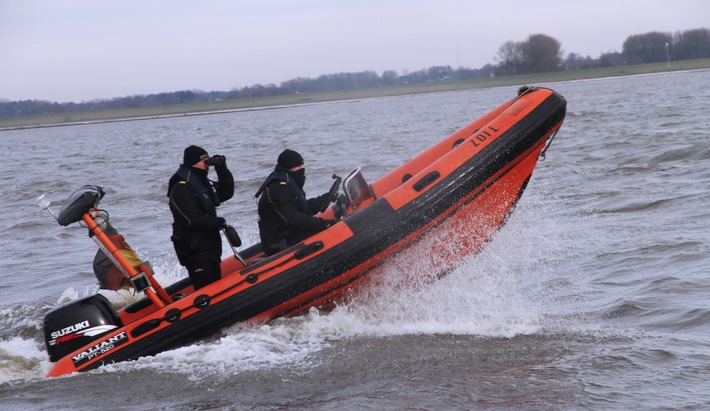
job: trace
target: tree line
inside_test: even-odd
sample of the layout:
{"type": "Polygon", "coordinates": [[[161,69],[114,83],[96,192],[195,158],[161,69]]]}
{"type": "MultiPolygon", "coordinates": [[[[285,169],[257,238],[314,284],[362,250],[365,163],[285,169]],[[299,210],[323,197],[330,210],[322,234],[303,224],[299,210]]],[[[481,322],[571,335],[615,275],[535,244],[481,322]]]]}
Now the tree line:
{"type": "Polygon", "coordinates": [[[199,90],[170,92],[122,97],[77,103],[72,102],[64,103],[36,100],[0,102],[0,118],[6,118],[46,114],[59,114],[110,109],[133,108],[283,95],[371,88],[450,80],[462,80],[494,76],[504,76],[631,64],[654,63],[668,61],[704,58],[710,58],[710,30],[705,28],[673,33],[653,32],[629,36],[623,44],[622,52],[605,53],[594,59],[570,52],[563,60],[561,44],[557,39],[543,34],[530,35],[526,41],[506,41],[499,49],[496,57],[497,65],[488,64],[478,69],[462,67],[454,69],[450,66],[436,66],[400,75],[396,71],[388,70],[380,75],[374,71],[328,74],[313,78],[295,78],[278,84],[256,85],[224,91],[207,92],[199,90]]]}
{"type": "Polygon", "coordinates": [[[500,76],[571,70],[575,70],[583,68],[606,67],[619,65],[652,63],[704,58],[710,58],[710,29],[695,29],[673,34],[657,32],[629,36],[623,44],[622,52],[603,53],[598,59],[593,59],[589,56],[585,57],[575,53],[569,53],[566,59],[562,59],[561,42],[544,34],[530,35],[526,41],[508,41],[499,48],[496,60],[498,64],[495,69],[495,74],[500,76]]]}
{"type": "Polygon", "coordinates": [[[0,102],[0,118],[5,118],[49,114],[69,114],[74,112],[93,111],[112,109],[126,109],[178,104],[252,98],[293,94],[337,91],[422,83],[432,81],[441,81],[451,79],[462,80],[490,76],[493,71],[493,66],[487,65],[480,69],[471,69],[462,67],[456,70],[448,66],[436,66],[402,75],[398,75],[395,71],[385,71],[381,76],[373,71],[342,73],[322,75],[316,78],[298,78],[285,81],[278,85],[272,84],[264,85],[258,84],[228,91],[213,91],[207,92],[199,90],[171,92],[104,99],[100,99],[78,103],[71,102],[61,103],[38,100],[27,100],[8,102],[0,102]]]}

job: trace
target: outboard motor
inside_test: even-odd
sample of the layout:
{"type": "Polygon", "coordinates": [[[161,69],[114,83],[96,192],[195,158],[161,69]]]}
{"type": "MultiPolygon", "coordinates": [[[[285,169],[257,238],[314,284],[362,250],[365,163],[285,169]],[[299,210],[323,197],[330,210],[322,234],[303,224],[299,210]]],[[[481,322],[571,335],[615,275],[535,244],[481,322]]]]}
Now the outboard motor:
{"type": "Polygon", "coordinates": [[[52,310],[45,315],[44,328],[45,343],[51,361],[56,362],[64,356],[93,341],[110,331],[123,326],[122,322],[115,309],[104,295],[97,294],[75,300],[52,310]]]}
{"type": "Polygon", "coordinates": [[[88,212],[91,208],[97,208],[98,204],[105,194],[101,186],[93,185],[86,185],[81,188],[70,195],[60,210],[57,220],[60,225],[65,226],[81,220],[83,215],[88,212]]]}

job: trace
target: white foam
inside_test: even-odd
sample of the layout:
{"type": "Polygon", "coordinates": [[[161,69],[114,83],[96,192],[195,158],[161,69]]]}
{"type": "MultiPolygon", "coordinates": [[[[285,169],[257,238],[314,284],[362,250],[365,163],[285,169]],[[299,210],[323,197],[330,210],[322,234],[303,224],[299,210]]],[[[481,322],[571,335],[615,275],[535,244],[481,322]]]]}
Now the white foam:
{"type": "Polygon", "coordinates": [[[14,337],[8,340],[0,340],[0,368],[3,372],[0,375],[0,384],[10,381],[21,379],[36,378],[42,378],[48,372],[51,365],[48,360],[47,355],[42,348],[38,347],[35,341],[24,339],[20,337],[14,337]]]}

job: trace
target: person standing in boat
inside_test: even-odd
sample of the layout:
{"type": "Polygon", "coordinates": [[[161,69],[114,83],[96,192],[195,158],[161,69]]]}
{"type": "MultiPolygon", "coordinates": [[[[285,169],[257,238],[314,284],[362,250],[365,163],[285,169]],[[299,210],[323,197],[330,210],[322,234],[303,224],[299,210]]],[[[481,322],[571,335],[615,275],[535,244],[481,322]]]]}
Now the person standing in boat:
{"type": "Polygon", "coordinates": [[[169,206],[173,216],[173,233],[171,238],[180,264],[186,267],[194,288],[198,289],[222,278],[220,268],[222,249],[220,230],[227,227],[225,219],[217,216],[216,207],[234,196],[234,178],[227,166],[225,157],[220,155],[210,157],[203,148],[192,145],[184,150],[183,163],[169,181],[168,192],[169,206]],[[209,166],[214,166],[219,181],[214,182],[208,179],[209,166]]]}
{"type": "Polygon", "coordinates": [[[272,255],[297,243],[327,228],[336,221],[324,220],[314,216],[321,208],[324,202],[328,201],[328,192],[316,198],[307,199],[303,189],[306,179],[304,161],[302,156],[296,151],[286,149],[278,157],[274,171],[270,174],[257,191],[259,220],[258,224],[261,243],[265,254],[272,255]]]}

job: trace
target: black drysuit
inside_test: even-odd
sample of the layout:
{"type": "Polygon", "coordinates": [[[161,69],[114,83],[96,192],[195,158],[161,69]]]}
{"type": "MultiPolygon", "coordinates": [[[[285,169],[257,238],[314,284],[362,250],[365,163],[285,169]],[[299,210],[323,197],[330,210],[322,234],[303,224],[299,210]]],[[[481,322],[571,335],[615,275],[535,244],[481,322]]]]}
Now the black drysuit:
{"type": "Polygon", "coordinates": [[[187,268],[194,287],[197,289],[220,279],[222,274],[220,269],[222,246],[219,230],[224,228],[225,220],[216,214],[216,207],[234,195],[234,182],[232,174],[225,165],[215,167],[219,182],[213,183],[208,180],[208,171],[182,165],[171,178],[168,189],[169,205],[174,219],[172,240],[180,263],[187,268]]]}
{"type": "Polygon", "coordinates": [[[327,228],[333,222],[314,217],[320,210],[323,202],[327,201],[328,193],[315,198],[307,199],[301,185],[297,184],[298,177],[288,170],[280,166],[276,166],[275,170],[269,175],[256,194],[258,198],[259,230],[262,246],[265,253],[270,255],[289,247],[327,228]]]}

